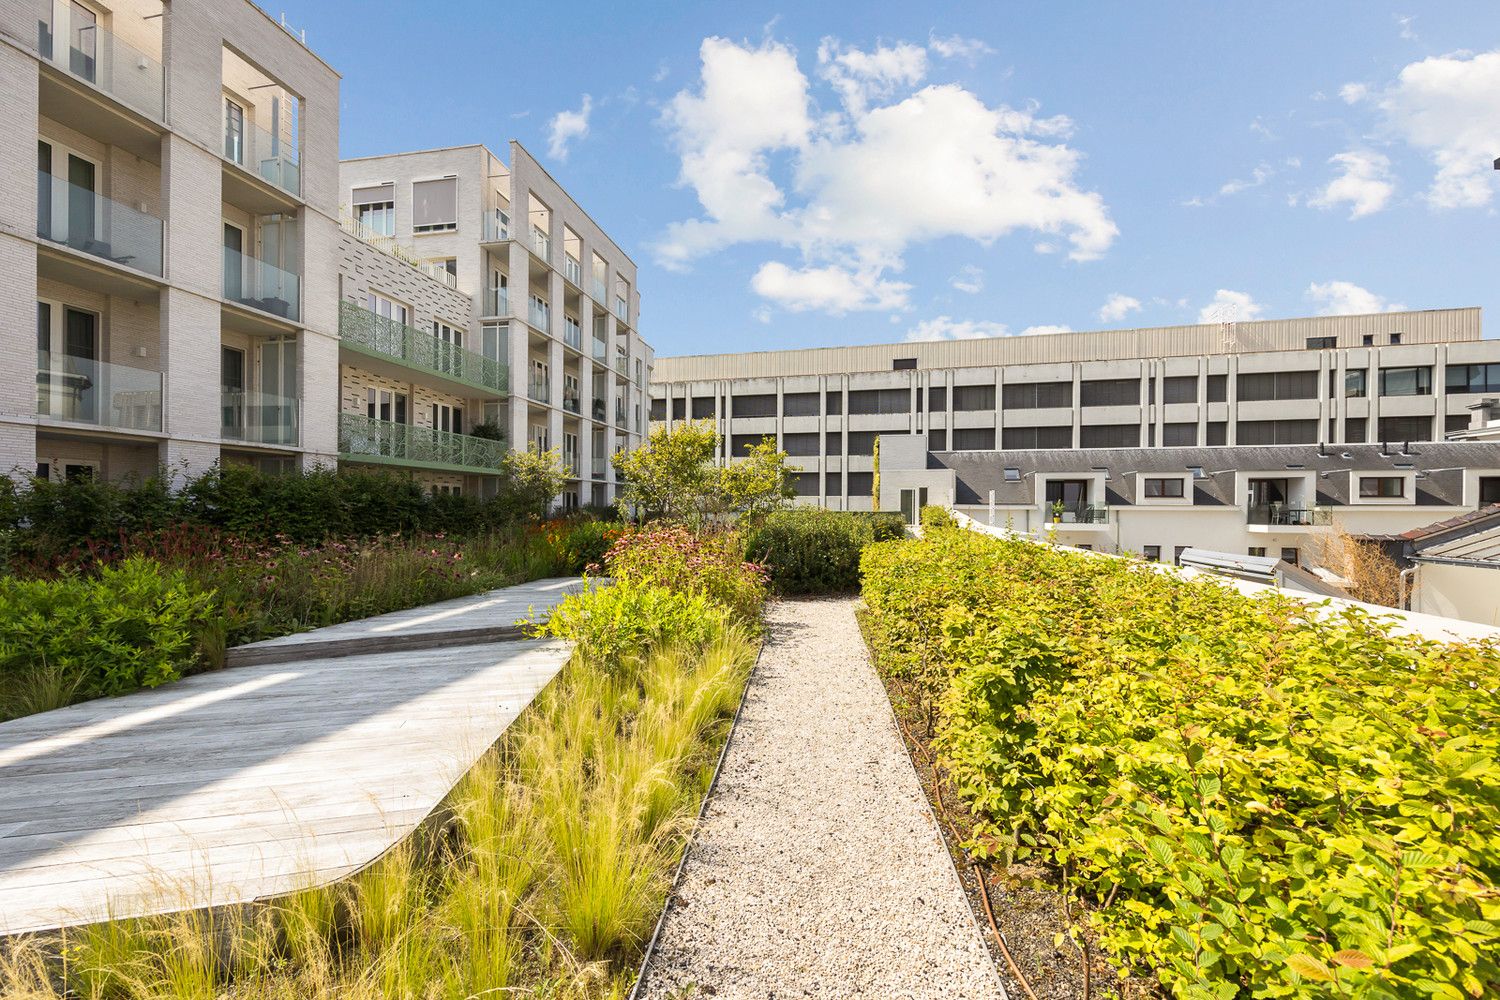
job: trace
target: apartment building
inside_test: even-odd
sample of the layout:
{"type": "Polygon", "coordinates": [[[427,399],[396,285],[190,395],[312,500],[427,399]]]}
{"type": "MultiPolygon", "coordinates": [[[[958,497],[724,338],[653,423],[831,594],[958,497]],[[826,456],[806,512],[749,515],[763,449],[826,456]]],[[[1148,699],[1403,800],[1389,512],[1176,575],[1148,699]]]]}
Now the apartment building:
{"type": "MultiPolygon", "coordinates": [[[[341,164],[340,197],[349,230],[366,243],[395,249],[468,300],[460,316],[457,301],[438,302],[373,273],[359,278],[346,272],[339,297],[345,345],[340,409],[341,449],[346,460],[368,460],[381,446],[385,423],[405,419],[471,440],[476,426],[503,437],[507,446],[558,450],[573,474],[562,498],[563,506],[611,503],[618,487],[611,456],[640,444],[645,428],[653,352],[638,331],[640,301],[635,264],[518,143],[510,143],[508,164],[481,144],[353,159],[341,164]],[[444,378],[442,393],[405,387],[402,374],[369,365],[370,344],[362,331],[378,325],[400,331],[400,337],[447,361],[422,365],[430,389],[434,367],[449,376],[457,364],[465,378],[444,378]]],[[[473,479],[476,469],[465,460],[446,470],[473,479]]]]}
{"type": "Polygon", "coordinates": [[[332,463],[338,454],[334,421],[307,417],[336,411],[338,362],[336,273],[308,263],[333,260],[337,248],[339,76],[288,31],[246,0],[164,4],[158,0],[5,0],[0,3],[0,82],[5,94],[0,142],[0,266],[8,363],[0,366],[0,457],[8,470],[45,477],[149,475],[162,466],[193,474],[224,460],[281,469],[332,463]]]}
{"type": "Polygon", "coordinates": [[[1056,334],[1037,336],[662,358],[652,388],[651,419],[662,423],[711,418],[724,436],[725,460],[769,435],[788,454],[800,502],[854,510],[871,508],[876,438],[918,434],[932,453],[1167,449],[1438,441],[1482,419],[1477,403],[1500,391],[1500,341],[1481,341],[1481,311],[1471,308],[1056,334]]]}
{"type": "Polygon", "coordinates": [[[913,520],[921,505],[932,503],[957,509],[984,523],[1055,540],[1060,544],[1172,561],[1188,548],[1316,563],[1320,540],[1338,525],[1353,535],[1389,537],[1500,502],[1500,443],[1457,441],[1389,444],[1053,449],[933,452],[925,434],[883,435],[880,452],[880,497],[882,510],[900,510],[913,520]]]}

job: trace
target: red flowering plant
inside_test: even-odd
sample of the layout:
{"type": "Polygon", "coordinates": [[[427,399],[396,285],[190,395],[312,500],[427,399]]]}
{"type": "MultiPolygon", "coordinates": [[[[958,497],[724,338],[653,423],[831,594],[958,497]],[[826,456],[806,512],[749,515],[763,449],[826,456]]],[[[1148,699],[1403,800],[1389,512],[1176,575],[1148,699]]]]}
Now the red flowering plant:
{"type": "Polygon", "coordinates": [[[735,531],[721,530],[697,533],[679,525],[655,525],[621,535],[606,553],[603,565],[613,579],[649,584],[681,593],[707,596],[726,608],[738,620],[745,623],[757,622],[769,589],[769,575],[763,566],[744,560],[744,541],[735,531]]]}

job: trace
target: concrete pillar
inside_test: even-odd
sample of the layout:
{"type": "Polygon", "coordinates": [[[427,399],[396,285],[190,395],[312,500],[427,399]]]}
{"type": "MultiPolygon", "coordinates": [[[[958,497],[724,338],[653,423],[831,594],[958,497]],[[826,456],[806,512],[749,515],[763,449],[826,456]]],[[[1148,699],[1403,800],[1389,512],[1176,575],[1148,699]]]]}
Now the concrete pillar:
{"type": "Polygon", "coordinates": [[[523,450],[527,447],[528,429],[529,334],[524,323],[513,317],[525,315],[529,293],[529,257],[524,245],[519,241],[530,237],[524,218],[519,220],[513,213],[511,219],[513,240],[509,245],[509,299],[510,307],[506,345],[506,353],[510,370],[510,403],[506,436],[512,449],[523,450]]]}
{"type": "Polygon", "coordinates": [[[0,474],[31,475],[35,474],[38,395],[35,369],[38,283],[36,245],[31,238],[37,232],[37,117],[39,82],[37,60],[8,45],[0,45],[0,86],[6,96],[0,110],[0,222],[0,332],[0,344],[11,363],[0,366],[0,474]]]}

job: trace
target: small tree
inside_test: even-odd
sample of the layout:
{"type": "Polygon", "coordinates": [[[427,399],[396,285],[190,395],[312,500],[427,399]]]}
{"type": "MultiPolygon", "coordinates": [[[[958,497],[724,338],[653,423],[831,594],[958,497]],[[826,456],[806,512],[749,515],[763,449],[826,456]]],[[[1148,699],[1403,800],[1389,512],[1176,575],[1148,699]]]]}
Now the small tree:
{"type": "Polygon", "coordinates": [[[570,473],[569,469],[562,463],[557,448],[546,451],[511,450],[506,453],[501,462],[502,483],[495,502],[504,510],[505,519],[537,518],[546,516],[554,498],[561,492],[570,473]]]}
{"type": "Polygon", "coordinates": [[[643,447],[614,455],[613,462],[624,483],[617,502],[623,515],[633,510],[641,516],[699,524],[736,515],[758,517],[785,505],[793,492],[784,465],[786,455],[766,439],[749,450],[742,460],[720,467],[715,460],[721,437],[708,420],[652,429],[643,447]]]}
{"type": "Polygon", "coordinates": [[[1348,581],[1349,594],[1357,600],[1389,607],[1398,607],[1400,599],[1399,567],[1378,543],[1352,535],[1343,525],[1337,524],[1330,530],[1318,537],[1311,547],[1312,562],[1348,581]]]}

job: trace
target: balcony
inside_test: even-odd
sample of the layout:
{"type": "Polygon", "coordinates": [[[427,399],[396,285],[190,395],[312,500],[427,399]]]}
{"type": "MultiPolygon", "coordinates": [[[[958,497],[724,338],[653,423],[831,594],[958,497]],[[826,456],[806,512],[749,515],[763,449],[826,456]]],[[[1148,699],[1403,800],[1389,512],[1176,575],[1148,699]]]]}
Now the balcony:
{"type": "Polygon", "coordinates": [[[38,53],[43,61],[111,96],[122,104],[158,122],[164,118],[164,71],[159,59],[128,44],[97,24],[70,19],[79,17],[76,5],[62,5],[62,19],[55,23],[50,19],[38,20],[38,53]]]}
{"type": "Polygon", "coordinates": [[[543,332],[548,332],[550,328],[550,305],[543,300],[534,297],[529,301],[528,320],[532,326],[543,332]]]}
{"type": "Polygon", "coordinates": [[[266,446],[295,447],[300,443],[300,402],[297,398],[275,394],[242,390],[227,390],[221,393],[221,440],[266,446]]]}
{"type": "Polygon", "coordinates": [[[155,216],[142,212],[43,171],[38,171],[38,235],[41,239],[154,276],[163,274],[163,221],[155,216]]]}
{"type": "Polygon", "coordinates": [[[576,286],[582,287],[582,271],[580,262],[570,255],[565,255],[564,270],[566,279],[576,286]]]}
{"type": "Polygon", "coordinates": [[[622,400],[617,399],[616,402],[614,423],[621,429],[626,429],[627,423],[626,411],[625,406],[622,400]]]}
{"type": "Polygon", "coordinates": [[[484,308],[486,316],[508,317],[510,313],[510,308],[508,292],[508,288],[493,288],[486,291],[484,308]]]}
{"type": "Polygon", "coordinates": [[[269,263],[225,247],[223,251],[223,296],[226,300],[286,319],[296,321],[300,315],[300,277],[269,263]]]}
{"type": "Polygon", "coordinates": [[[542,403],[550,403],[550,387],[547,381],[533,378],[528,381],[528,398],[534,401],[542,403]]]}
{"type": "Polygon", "coordinates": [[[608,356],[608,347],[605,341],[593,337],[592,348],[592,357],[596,360],[602,362],[607,362],[608,356]]]}
{"type": "Polygon", "coordinates": [[[510,237],[509,227],[510,221],[507,213],[499,209],[489,209],[484,212],[482,230],[484,242],[490,243],[508,241],[510,237]]]}
{"type": "Polygon", "coordinates": [[[615,314],[619,320],[624,321],[628,323],[628,305],[625,298],[617,295],[615,299],[615,314]]]}
{"type": "Polygon", "coordinates": [[[576,414],[581,413],[581,398],[576,390],[570,393],[565,389],[563,395],[562,405],[564,410],[576,414]]]}
{"type": "Polygon", "coordinates": [[[1042,506],[1042,516],[1044,523],[1065,525],[1075,527],[1092,526],[1103,527],[1108,525],[1108,509],[1103,505],[1082,503],[1065,506],[1060,512],[1050,502],[1042,506]]]}
{"type": "Polygon", "coordinates": [[[478,473],[496,473],[506,452],[505,441],[478,437],[370,418],[359,413],[341,413],[339,417],[339,449],[342,459],[383,464],[412,465],[441,470],[478,473]]]}
{"type": "Polygon", "coordinates": [[[592,402],[591,413],[592,419],[601,423],[606,422],[607,406],[605,399],[601,397],[593,397],[592,402]]]}
{"type": "Polygon", "coordinates": [[[295,196],[301,197],[300,168],[295,142],[270,133],[249,121],[242,121],[237,125],[225,124],[223,156],[228,161],[244,168],[274,186],[295,196]]]}
{"type": "Polygon", "coordinates": [[[162,431],[163,373],[85,358],[39,351],[37,365],[37,415],[45,419],[106,429],[157,432],[162,431]]]}
{"type": "Polygon", "coordinates": [[[505,362],[487,357],[386,317],[382,317],[348,300],[340,301],[340,342],[362,353],[393,360],[403,365],[474,387],[488,389],[501,394],[508,392],[508,366],[505,362]]]}
{"type": "Polygon", "coordinates": [[[1305,529],[1331,525],[1331,511],[1325,507],[1312,507],[1292,506],[1281,502],[1263,505],[1253,505],[1247,508],[1246,524],[1253,529],[1267,530],[1290,529],[1305,529]]]}
{"type": "Polygon", "coordinates": [[[550,236],[546,231],[537,226],[533,226],[531,236],[533,251],[545,261],[550,261],[550,236]]]}
{"type": "Polygon", "coordinates": [[[592,298],[597,302],[602,304],[607,301],[607,291],[606,284],[603,278],[595,276],[592,280],[592,298]]]}
{"type": "Polygon", "coordinates": [[[566,345],[581,352],[582,346],[582,333],[580,324],[575,320],[565,317],[563,333],[563,340],[566,345]]]}

